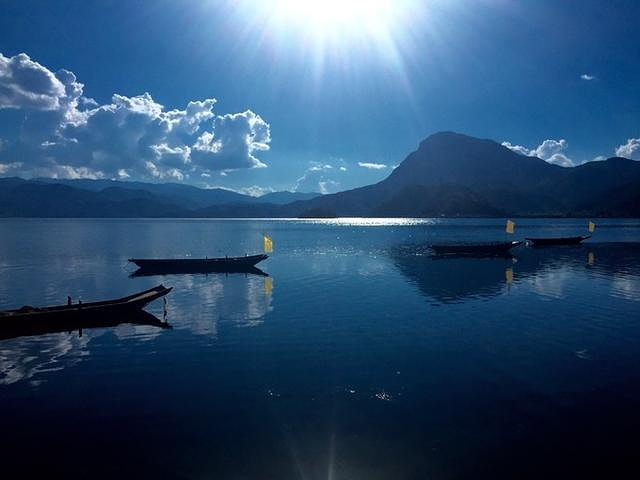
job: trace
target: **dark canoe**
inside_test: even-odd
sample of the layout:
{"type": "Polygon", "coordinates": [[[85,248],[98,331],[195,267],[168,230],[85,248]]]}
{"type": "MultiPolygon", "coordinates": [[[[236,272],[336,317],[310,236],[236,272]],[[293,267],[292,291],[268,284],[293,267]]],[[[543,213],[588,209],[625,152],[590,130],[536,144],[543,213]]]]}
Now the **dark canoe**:
{"type": "Polygon", "coordinates": [[[523,243],[520,241],[513,241],[509,242],[498,242],[474,244],[458,244],[432,245],[431,248],[437,255],[453,255],[486,256],[504,256],[509,255],[510,250],[523,243]]]}
{"type": "Polygon", "coordinates": [[[78,330],[82,335],[82,330],[94,328],[107,328],[125,324],[151,326],[166,329],[172,328],[166,321],[162,321],[155,316],[143,310],[135,310],[131,311],[124,311],[107,315],[103,314],[98,315],[86,314],[70,317],[54,319],[50,318],[22,318],[18,321],[6,321],[0,317],[0,340],[4,340],[21,337],[42,335],[56,333],[68,333],[78,330]]]}
{"type": "Polygon", "coordinates": [[[539,246],[548,246],[571,245],[576,245],[587,239],[591,237],[591,235],[580,235],[582,236],[564,237],[538,238],[525,238],[531,245],[538,247],[539,246]]]}
{"type": "Polygon", "coordinates": [[[184,259],[130,259],[128,260],[141,268],[136,272],[136,276],[141,275],[176,273],[193,273],[234,272],[243,272],[269,257],[264,254],[253,255],[240,257],[209,258],[201,259],[190,258],[184,259]]]}
{"type": "Polygon", "coordinates": [[[153,288],[125,297],[113,300],[38,308],[29,306],[25,306],[19,309],[4,311],[0,311],[0,330],[6,333],[26,329],[37,332],[62,331],[69,331],[80,328],[84,325],[98,326],[103,324],[107,326],[114,321],[140,311],[149,303],[168,294],[173,289],[160,285],[153,288]]]}

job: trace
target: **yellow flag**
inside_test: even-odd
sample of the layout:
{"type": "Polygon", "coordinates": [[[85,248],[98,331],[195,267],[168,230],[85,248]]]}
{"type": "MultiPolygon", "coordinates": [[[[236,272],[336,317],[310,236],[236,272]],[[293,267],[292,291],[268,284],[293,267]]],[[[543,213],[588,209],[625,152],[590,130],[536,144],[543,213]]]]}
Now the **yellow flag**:
{"type": "Polygon", "coordinates": [[[588,227],[588,231],[591,233],[593,233],[595,230],[596,224],[591,221],[589,221],[588,227]]]}
{"type": "Polygon", "coordinates": [[[264,252],[267,253],[272,253],[273,251],[273,244],[272,240],[269,236],[265,235],[263,237],[264,248],[264,252]]]}
{"type": "Polygon", "coordinates": [[[515,224],[513,221],[509,220],[507,220],[506,227],[506,232],[510,234],[513,234],[514,232],[515,224]]]}
{"type": "Polygon", "coordinates": [[[265,277],[264,282],[264,292],[267,296],[272,294],[273,286],[273,279],[270,277],[265,277]]]}
{"type": "Polygon", "coordinates": [[[511,284],[513,281],[513,274],[514,274],[512,266],[505,269],[505,277],[507,284],[511,284]]]}

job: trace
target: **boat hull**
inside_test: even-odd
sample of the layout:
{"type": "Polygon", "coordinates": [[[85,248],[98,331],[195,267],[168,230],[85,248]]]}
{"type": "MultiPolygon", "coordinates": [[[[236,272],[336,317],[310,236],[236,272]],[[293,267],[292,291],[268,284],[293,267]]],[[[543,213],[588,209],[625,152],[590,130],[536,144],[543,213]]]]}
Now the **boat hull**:
{"type": "Polygon", "coordinates": [[[173,289],[160,285],[151,289],[118,299],[97,302],[37,308],[26,306],[19,309],[0,312],[0,330],[5,332],[18,331],[27,328],[35,331],[55,328],[61,331],[76,329],[89,324],[99,326],[104,320],[108,323],[119,317],[127,316],[140,311],[149,303],[168,294],[173,289]]]}
{"type": "Polygon", "coordinates": [[[590,235],[581,235],[583,236],[565,237],[536,238],[526,238],[527,242],[529,242],[533,247],[548,246],[575,245],[579,244],[583,241],[591,237],[590,235]]]}
{"type": "Polygon", "coordinates": [[[253,268],[258,263],[268,258],[265,254],[240,257],[231,257],[204,259],[130,259],[128,260],[136,265],[141,269],[135,273],[136,276],[150,274],[204,273],[245,272],[253,268]]]}

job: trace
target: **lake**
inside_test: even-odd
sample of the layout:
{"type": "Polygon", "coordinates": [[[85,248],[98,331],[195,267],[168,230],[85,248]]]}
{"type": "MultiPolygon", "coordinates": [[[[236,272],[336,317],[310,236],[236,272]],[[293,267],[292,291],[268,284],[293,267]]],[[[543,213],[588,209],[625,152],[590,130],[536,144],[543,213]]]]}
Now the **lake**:
{"type": "MultiPolygon", "coordinates": [[[[18,467],[28,476],[39,470],[68,478],[329,479],[575,478],[579,476],[638,477],[640,413],[640,220],[600,220],[593,238],[580,247],[517,248],[514,258],[432,258],[424,245],[457,240],[505,240],[504,221],[483,219],[180,220],[60,219],[4,219],[0,221],[0,309],[66,303],[67,294],[84,302],[122,296],[160,284],[175,287],[168,297],[166,320],[173,328],[131,325],[0,340],[0,455],[5,472],[18,467]],[[258,266],[269,275],[228,274],[129,277],[134,269],[127,258],[242,255],[260,252],[263,232],[272,236],[276,252],[258,266]]],[[[586,219],[517,219],[515,238],[586,233],[586,219]]],[[[161,320],[165,310],[160,300],[146,308],[161,320]]]]}

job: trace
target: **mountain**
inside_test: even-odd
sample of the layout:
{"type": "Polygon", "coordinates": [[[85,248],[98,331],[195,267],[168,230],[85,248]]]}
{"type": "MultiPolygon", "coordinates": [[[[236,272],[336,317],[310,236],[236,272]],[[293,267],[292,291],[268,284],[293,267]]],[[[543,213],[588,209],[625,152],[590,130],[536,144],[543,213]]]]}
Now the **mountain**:
{"type": "Polygon", "coordinates": [[[539,158],[523,156],[491,140],[480,139],[452,132],[441,132],[427,138],[385,179],[377,184],[320,197],[297,205],[303,214],[308,211],[322,211],[335,216],[409,215],[428,216],[555,216],[578,215],[634,216],[638,214],[637,193],[640,189],[640,162],[615,157],[601,162],[590,162],[576,167],[566,168],[551,164],[539,158]]]}
{"type": "Polygon", "coordinates": [[[445,216],[601,216],[640,217],[640,162],[618,157],[568,168],[553,165],[539,158],[520,155],[492,140],[480,139],[453,132],[439,132],[425,139],[387,178],[376,184],[328,195],[312,193],[274,192],[256,198],[223,189],[201,189],[193,186],[173,183],[161,184],[104,180],[65,180],[0,178],[0,216],[89,217],[324,217],[347,216],[411,216],[422,217],[445,216]]]}
{"type": "Polygon", "coordinates": [[[118,187],[129,190],[136,190],[149,192],[159,197],[163,197],[167,201],[186,209],[200,208],[215,204],[253,202],[255,198],[248,195],[244,195],[230,190],[219,188],[203,189],[191,185],[174,183],[161,183],[157,184],[131,181],[120,181],[99,179],[95,180],[87,179],[35,179],[39,182],[61,184],[76,188],[97,192],[113,187],[118,187]]]}
{"type": "Polygon", "coordinates": [[[318,193],[313,193],[295,192],[284,191],[280,192],[273,192],[265,194],[257,198],[256,200],[261,203],[268,203],[282,205],[290,203],[297,201],[309,200],[317,197],[323,194],[318,193]]]}
{"type": "Polygon", "coordinates": [[[318,197],[321,193],[291,192],[287,191],[271,192],[258,197],[243,194],[221,188],[200,188],[190,185],[175,183],[149,183],[133,181],[123,181],[103,179],[61,179],[40,178],[33,180],[39,182],[60,184],[91,191],[98,192],[110,188],[117,187],[129,190],[139,190],[152,193],[187,209],[197,209],[214,205],[246,203],[267,203],[281,205],[300,200],[307,200],[318,197]]]}
{"type": "Polygon", "coordinates": [[[0,182],[0,216],[7,217],[171,217],[187,216],[189,211],[149,192],[140,190],[112,187],[96,192],[57,183],[48,183],[29,181],[13,178],[2,178],[0,182]]]}

